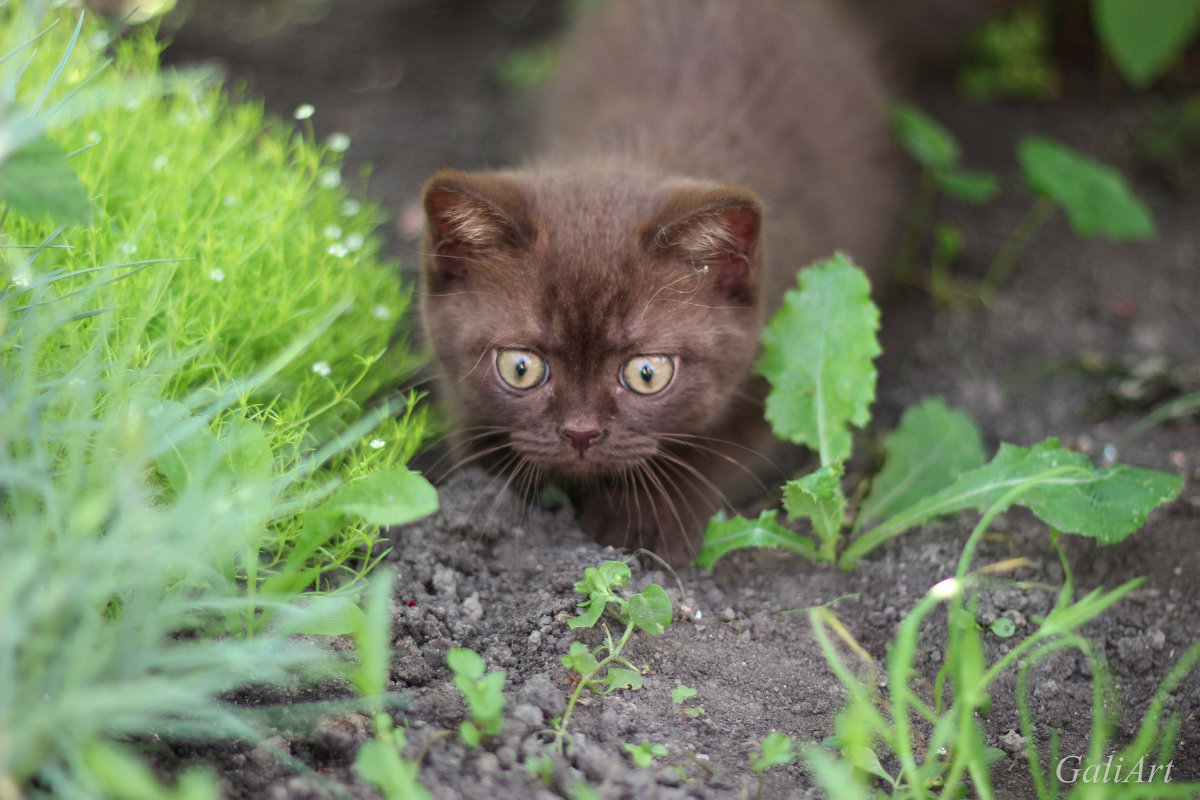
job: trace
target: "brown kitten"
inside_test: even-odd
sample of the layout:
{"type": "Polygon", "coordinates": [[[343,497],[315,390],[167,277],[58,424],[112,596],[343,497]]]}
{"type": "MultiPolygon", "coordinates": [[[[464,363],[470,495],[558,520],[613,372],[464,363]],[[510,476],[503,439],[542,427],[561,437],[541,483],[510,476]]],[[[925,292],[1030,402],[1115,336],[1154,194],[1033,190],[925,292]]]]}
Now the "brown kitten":
{"type": "Polygon", "coordinates": [[[604,543],[650,549],[677,564],[695,555],[707,519],[723,503],[742,501],[770,460],[773,444],[761,414],[764,383],[752,375],[761,325],[795,281],[795,270],[840,248],[871,270],[879,269],[895,221],[898,192],[883,92],[871,39],[840,4],[823,0],[609,0],[583,22],[564,50],[567,59],[545,99],[540,153],[521,169],[471,175],[444,170],[425,185],[426,233],[422,314],[456,426],[459,456],[477,459],[525,489],[552,479],[576,493],[583,528],[604,543]]]}

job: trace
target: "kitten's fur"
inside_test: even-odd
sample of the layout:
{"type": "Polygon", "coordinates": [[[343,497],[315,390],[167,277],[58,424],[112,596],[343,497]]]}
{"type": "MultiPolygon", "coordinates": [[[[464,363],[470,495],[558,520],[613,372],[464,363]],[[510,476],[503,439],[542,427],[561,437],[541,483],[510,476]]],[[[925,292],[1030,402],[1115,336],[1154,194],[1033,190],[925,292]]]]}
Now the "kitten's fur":
{"type": "Polygon", "coordinates": [[[761,324],[795,280],[795,270],[840,248],[877,275],[897,215],[898,189],[875,46],[842,4],[823,0],[610,0],[580,25],[544,105],[539,154],[521,169],[471,175],[444,170],[425,187],[426,232],[422,313],[454,418],[460,459],[478,459],[525,489],[551,478],[576,493],[583,528],[604,543],[650,549],[678,564],[695,553],[707,518],[723,503],[743,499],[771,458],[771,437],[761,415],[762,382],[751,374],[761,324]],[[622,379],[622,365],[637,356],[674,357],[677,369],[666,390],[647,396],[631,390],[638,377],[622,379]],[[522,381],[543,357],[549,374],[536,388],[514,389],[501,379],[496,359],[501,350],[524,351],[522,381]]]}

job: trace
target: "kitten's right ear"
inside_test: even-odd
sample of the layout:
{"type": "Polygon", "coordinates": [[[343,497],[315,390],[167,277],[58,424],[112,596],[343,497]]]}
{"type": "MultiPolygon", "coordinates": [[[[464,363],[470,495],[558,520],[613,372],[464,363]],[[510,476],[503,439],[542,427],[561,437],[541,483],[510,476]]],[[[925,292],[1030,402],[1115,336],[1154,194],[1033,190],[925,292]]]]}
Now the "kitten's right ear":
{"type": "Polygon", "coordinates": [[[524,196],[514,181],[497,175],[473,175],[451,170],[444,170],[435,174],[427,183],[424,190],[423,203],[426,216],[426,251],[425,268],[427,277],[437,283],[448,283],[466,278],[474,266],[481,263],[480,255],[490,249],[501,247],[521,247],[530,241],[532,229],[528,221],[524,196]]]}

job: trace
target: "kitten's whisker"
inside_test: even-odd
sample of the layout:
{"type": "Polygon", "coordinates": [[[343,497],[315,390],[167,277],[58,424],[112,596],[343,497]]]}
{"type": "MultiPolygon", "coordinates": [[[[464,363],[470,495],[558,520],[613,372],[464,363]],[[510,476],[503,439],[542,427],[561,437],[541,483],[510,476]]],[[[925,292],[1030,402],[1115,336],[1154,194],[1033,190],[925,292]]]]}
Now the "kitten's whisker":
{"type": "Polygon", "coordinates": [[[669,289],[679,294],[693,294],[698,291],[703,282],[703,277],[707,274],[708,270],[706,265],[701,269],[697,269],[693,275],[684,275],[659,288],[647,301],[640,316],[644,318],[650,306],[657,298],[659,294],[669,289]],[[689,290],[680,290],[670,289],[676,284],[689,278],[695,278],[696,282],[695,286],[689,290]]]}
{"type": "MultiPolygon", "coordinates": [[[[764,493],[771,489],[759,477],[754,470],[732,456],[717,449],[698,442],[678,439],[671,435],[660,435],[659,440],[676,446],[689,448],[708,453],[737,468],[751,478],[754,482],[764,493]]],[[[774,469],[781,479],[786,479],[786,475],[769,459],[745,447],[748,453],[759,455],[762,461],[774,469]]]]}
{"type": "MultiPolygon", "coordinates": [[[[678,482],[666,472],[666,466],[673,466],[668,462],[654,462],[654,470],[663,481],[670,485],[674,492],[674,497],[680,497],[684,494],[678,482]]],[[[688,504],[685,508],[689,513],[695,526],[700,527],[701,521],[695,510],[694,505],[688,504]]],[[[668,494],[668,500],[675,514],[677,521],[680,521],[681,530],[687,530],[682,524],[677,511],[674,511],[677,505],[668,494]]],[[[678,478],[685,479],[685,475],[679,473],[678,478]]]]}
{"type": "Polygon", "coordinates": [[[720,504],[732,510],[732,505],[722,490],[700,471],[685,460],[673,454],[663,451],[656,459],[656,463],[670,464],[677,468],[685,471],[697,482],[696,486],[702,486],[710,491],[714,499],[718,500],[720,504]]]}
{"type": "Polygon", "coordinates": [[[511,450],[511,446],[506,442],[487,448],[477,451],[461,458],[448,468],[442,478],[442,479],[465,466],[478,460],[507,449],[511,450]]]}
{"type": "Polygon", "coordinates": [[[495,344],[504,337],[511,335],[514,331],[510,330],[502,333],[498,334],[490,340],[480,353],[477,360],[469,371],[458,378],[453,384],[455,387],[467,379],[479,366],[495,344]]]}

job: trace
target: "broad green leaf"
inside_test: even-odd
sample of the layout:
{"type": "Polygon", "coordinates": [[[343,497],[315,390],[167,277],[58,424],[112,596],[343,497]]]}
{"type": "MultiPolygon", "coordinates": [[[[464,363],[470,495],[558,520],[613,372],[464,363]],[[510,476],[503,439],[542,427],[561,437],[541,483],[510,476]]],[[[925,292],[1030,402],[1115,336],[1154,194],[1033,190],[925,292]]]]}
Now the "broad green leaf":
{"type": "Polygon", "coordinates": [[[342,595],[320,595],[301,608],[288,608],[281,627],[287,635],[300,634],[328,636],[348,635],[366,628],[366,615],[353,599],[342,595]]]}
{"type": "Polygon", "coordinates": [[[923,112],[912,106],[901,104],[892,108],[892,118],[893,128],[902,147],[922,166],[935,169],[945,169],[957,164],[960,157],[960,150],[957,141],[941,124],[923,112]]]}
{"type": "Polygon", "coordinates": [[[776,523],[776,511],[766,510],[753,520],[738,516],[728,520],[720,513],[709,521],[705,533],[704,541],[695,561],[702,569],[709,570],[718,559],[732,550],[754,547],[782,547],[813,560],[819,560],[819,554],[811,540],[776,523]]]}
{"type": "Polygon", "coordinates": [[[934,171],[934,177],[938,186],[947,194],[957,199],[976,204],[985,204],[995,197],[1001,188],[996,176],[992,173],[962,169],[955,166],[934,171]]]}
{"type": "Polygon", "coordinates": [[[623,605],[623,612],[631,624],[651,635],[660,635],[672,620],[673,612],[671,601],[663,588],[656,584],[650,584],[641,592],[630,597],[623,605]]]}
{"type": "Polygon", "coordinates": [[[0,162],[0,203],[32,219],[48,218],[57,224],[86,224],[91,220],[92,210],[88,191],[66,160],[67,154],[61,147],[43,136],[30,142],[0,162]]]}
{"type": "Polygon", "coordinates": [[[863,426],[869,418],[869,407],[874,398],[876,372],[872,362],[881,352],[875,334],[879,325],[879,311],[870,300],[870,286],[864,274],[840,253],[828,261],[800,271],[799,289],[787,292],[781,310],[770,321],[763,334],[763,353],[756,370],[770,381],[772,388],[767,398],[765,415],[779,437],[817,449],[823,466],[836,467],[850,456],[852,440],[848,424],[863,426]]]}
{"type": "Polygon", "coordinates": [[[483,677],[485,670],[485,664],[482,658],[475,651],[465,648],[452,648],[446,654],[447,665],[456,676],[460,675],[473,682],[483,677]]]}
{"type": "Polygon", "coordinates": [[[643,684],[642,676],[636,671],[625,668],[609,668],[604,677],[604,683],[608,686],[609,690],[614,690],[626,689],[637,690],[642,688],[643,684]]]}
{"type": "Polygon", "coordinates": [[[1044,137],[1026,136],[1019,142],[1018,155],[1027,182],[1034,191],[1049,198],[1066,211],[1072,230],[1082,238],[1101,236],[1116,241],[1146,239],[1154,237],[1155,229],[1150,210],[1130,189],[1119,172],[1087,157],[1060,143],[1044,137]]]}
{"type": "Polygon", "coordinates": [[[683,685],[680,685],[670,692],[673,704],[681,705],[689,699],[697,695],[699,690],[683,685]]]}
{"type": "Polygon", "coordinates": [[[837,540],[845,513],[846,499],[840,485],[840,471],[822,467],[811,474],[786,483],[783,490],[783,503],[789,519],[809,518],[822,543],[828,545],[837,540]]]}
{"type": "Polygon", "coordinates": [[[374,473],[340,486],[321,508],[359,517],[371,524],[383,526],[404,524],[431,514],[438,508],[437,492],[426,479],[416,472],[403,468],[374,473]]]}
{"type": "Polygon", "coordinates": [[[232,419],[221,432],[221,438],[228,448],[225,459],[225,463],[236,480],[243,484],[264,484],[270,481],[273,475],[273,457],[268,438],[260,425],[248,419],[232,419]]]}
{"type": "Polygon", "coordinates": [[[566,667],[573,670],[581,676],[588,676],[594,673],[598,667],[598,662],[587,646],[580,642],[571,642],[568,654],[561,657],[561,663],[566,667]]]}
{"type": "Polygon", "coordinates": [[[574,588],[577,593],[588,595],[588,599],[579,605],[581,612],[579,616],[568,620],[568,624],[572,629],[594,626],[603,613],[609,602],[619,602],[620,598],[614,593],[617,588],[628,586],[631,573],[627,564],[619,561],[608,561],[601,564],[599,568],[589,567],[585,569],[584,579],[577,583],[574,588]]]}
{"type": "Polygon", "coordinates": [[[1114,544],[1142,526],[1151,509],[1174,499],[1182,489],[1183,477],[1136,467],[1115,465],[1096,470],[1084,455],[1059,447],[1057,440],[1052,438],[1032,447],[1019,447],[1003,444],[989,464],[960,476],[953,484],[901,511],[852,542],[843,554],[846,565],[882,542],[908,528],[945,515],[968,509],[983,511],[1001,501],[1026,507],[1056,530],[1088,536],[1103,544],[1114,544]]]}
{"type": "Polygon", "coordinates": [[[906,410],[897,427],[886,439],[886,460],[883,468],[872,482],[870,492],[860,510],[854,528],[858,531],[888,517],[949,485],[961,474],[982,466],[986,461],[981,434],[972,419],[962,412],[950,408],[939,398],[928,398],[906,410]]]}
{"type": "Polygon", "coordinates": [[[1146,88],[1165,73],[1179,58],[1200,29],[1200,0],[1093,0],[1093,19],[1098,34],[1106,49],[1127,81],[1136,88],[1146,88]]]}

